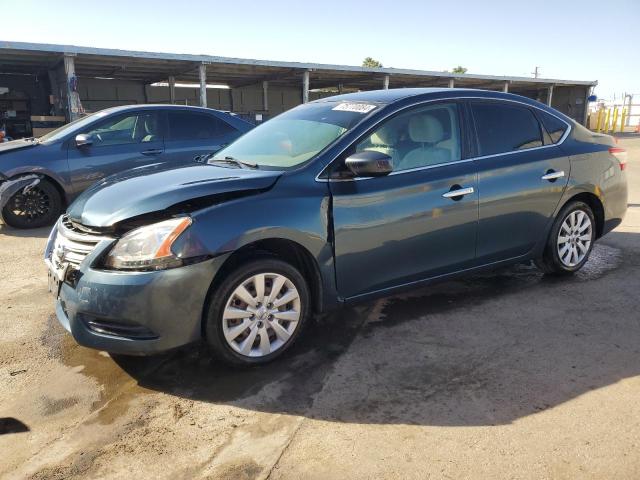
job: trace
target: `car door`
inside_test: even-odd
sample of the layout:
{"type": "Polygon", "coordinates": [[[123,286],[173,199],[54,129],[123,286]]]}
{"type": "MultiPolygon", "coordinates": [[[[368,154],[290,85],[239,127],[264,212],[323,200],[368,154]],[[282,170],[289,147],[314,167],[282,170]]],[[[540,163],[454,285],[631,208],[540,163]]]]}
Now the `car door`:
{"type": "Polygon", "coordinates": [[[461,106],[456,102],[442,102],[413,108],[398,114],[383,122],[339,158],[329,180],[332,199],[337,284],[340,295],[347,298],[362,295],[466,268],[474,262],[478,213],[477,192],[477,175],[474,161],[464,159],[465,153],[461,106]],[[348,154],[364,150],[376,150],[393,157],[394,170],[389,176],[376,178],[336,178],[345,176],[344,159],[348,154]]]}
{"type": "Polygon", "coordinates": [[[161,119],[156,110],[142,110],[116,114],[89,126],[84,130],[75,133],[82,133],[88,137],[90,144],[78,146],[75,141],[75,136],[68,141],[68,160],[71,181],[76,192],[81,192],[97,181],[108,175],[129,169],[163,161],[164,141],[161,119]]]}
{"type": "Polygon", "coordinates": [[[210,113],[176,109],[172,109],[167,112],[168,124],[168,134],[166,143],[167,157],[170,162],[190,162],[200,155],[214,153],[233,141],[239,135],[236,129],[223,120],[210,113]]]}
{"type": "Polygon", "coordinates": [[[520,256],[530,251],[544,234],[567,183],[570,171],[570,160],[554,142],[560,142],[569,125],[554,116],[556,127],[552,138],[539,122],[538,115],[549,115],[533,107],[516,102],[473,100],[470,105],[477,135],[478,162],[479,216],[477,254],[479,263],[488,263],[520,256]]]}

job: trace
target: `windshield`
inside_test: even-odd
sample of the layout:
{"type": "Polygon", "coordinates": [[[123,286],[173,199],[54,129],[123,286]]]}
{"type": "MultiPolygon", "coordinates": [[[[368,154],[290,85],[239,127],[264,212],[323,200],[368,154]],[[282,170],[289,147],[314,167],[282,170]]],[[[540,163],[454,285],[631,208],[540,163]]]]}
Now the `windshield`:
{"type": "Polygon", "coordinates": [[[351,102],[322,102],[302,105],[283,113],[248,132],[233,143],[213,156],[208,163],[227,160],[236,160],[260,166],[287,169],[302,164],[316,155],[331,143],[357,124],[378,106],[377,105],[351,102]]]}
{"type": "Polygon", "coordinates": [[[99,113],[94,113],[75,120],[38,138],[39,143],[47,143],[54,142],[61,139],[74,129],[81,128],[91,123],[98,118],[105,116],[108,112],[97,112],[99,113]]]}

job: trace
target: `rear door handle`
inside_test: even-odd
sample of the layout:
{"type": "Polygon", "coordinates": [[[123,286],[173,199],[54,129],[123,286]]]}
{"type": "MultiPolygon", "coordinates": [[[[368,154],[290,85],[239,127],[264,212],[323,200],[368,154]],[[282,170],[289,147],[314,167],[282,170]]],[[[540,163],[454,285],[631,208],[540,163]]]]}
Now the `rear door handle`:
{"type": "Polygon", "coordinates": [[[447,192],[442,195],[444,198],[457,199],[459,199],[456,197],[460,197],[474,193],[474,188],[472,187],[460,188],[454,189],[455,185],[453,186],[451,190],[447,192]]]}
{"type": "Polygon", "coordinates": [[[564,171],[558,171],[548,170],[546,174],[541,177],[542,180],[547,180],[551,182],[553,182],[559,178],[566,176],[564,171]]]}
{"type": "Polygon", "coordinates": [[[164,151],[161,149],[149,149],[141,152],[143,155],[152,156],[161,154],[164,151]]]}

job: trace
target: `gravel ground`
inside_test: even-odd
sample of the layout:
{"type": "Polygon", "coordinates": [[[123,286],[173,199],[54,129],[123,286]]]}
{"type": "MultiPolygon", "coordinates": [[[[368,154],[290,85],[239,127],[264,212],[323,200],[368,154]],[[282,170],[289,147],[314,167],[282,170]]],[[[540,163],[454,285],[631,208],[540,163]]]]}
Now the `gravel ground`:
{"type": "Polygon", "coordinates": [[[640,137],[620,141],[629,151],[630,208],[622,226],[599,242],[586,268],[572,279],[550,280],[526,265],[441,284],[342,311],[312,326],[290,354],[270,366],[236,371],[214,363],[199,346],[151,358],[119,357],[77,346],[56,322],[41,255],[48,231],[17,231],[0,224],[0,478],[64,479],[83,478],[350,478],[510,478],[514,479],[575,478],[640,479],[640,178],[640,137]]]}

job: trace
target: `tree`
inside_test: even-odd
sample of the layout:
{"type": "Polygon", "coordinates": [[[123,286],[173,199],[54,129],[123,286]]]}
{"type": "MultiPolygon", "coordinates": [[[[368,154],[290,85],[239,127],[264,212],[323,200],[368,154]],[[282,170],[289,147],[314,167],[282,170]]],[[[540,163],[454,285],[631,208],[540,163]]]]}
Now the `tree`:
{"type": "Polygon", "coordinates": [[[467,68],[463,67],[459,65],[452,69],[452,73],[457,74],[464,74],[467,72],[467,68]]]}
{"type": "Polygon", "coordinates": [[[364,67],[375,68],[379,68],[383,67],[382,63],[377,60],[376,60],[371,57],[367,57],[363,60],[362,65],[364,67]]]}

